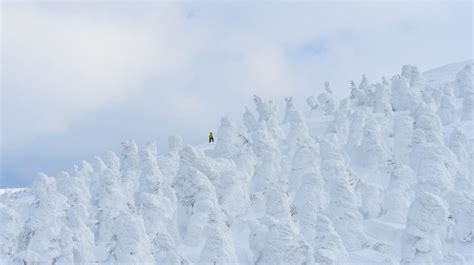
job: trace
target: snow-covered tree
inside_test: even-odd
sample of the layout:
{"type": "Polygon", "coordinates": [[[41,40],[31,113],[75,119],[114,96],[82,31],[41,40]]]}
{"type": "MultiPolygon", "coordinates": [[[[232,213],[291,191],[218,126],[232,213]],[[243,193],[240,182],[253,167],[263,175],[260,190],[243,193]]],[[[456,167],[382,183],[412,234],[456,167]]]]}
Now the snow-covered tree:
{"type": "Polygon", "coordinates": [[[363,129],[363,135],[360,146],[359,145],[358,149],[360,156],[360,161],[365,167],[369,168],[373,168],[378,166],[385,162],[387,155],[386,151],[382,145],[382,139],[380,127],[376,121],[370,118],[366,123],[363,129]]]}
{"type": "Polygon", "coordinates": [[[316,222],[318,218],[318,213],[326,209],[329,201],[328,195],[325,189],[325,185],[323,177],[320,175],[319,170],[314,170],[313,172],[303,175],[301,185],[297,192],[293,203],[296,209],[295,216],[298,222],[300,232],[308,242],[312,242],[317,234],[316,222]]]}
{"type": "Polygon", "coordinates": [[[314,110],[318,109],[319,105],[317,102],[317,100],[313,97],[315,96],[311,96],[306,99],[306,102],[308,106],[309,106],[311,111],[314,110]]]}
{"type": "Polygon", "coordinates": [[[197,245],[202,236],[203,231],[209,220],[209,214],[212,213],[217,215],[217,213],[221,214],[218,205],[216,193],[214,187],[207,176],[193,166],[193,160],[196,155],[194,148],[190,146],[185,146],[180,152],[181,159],[178,173],[172,184],[177,196],[178,204],[178,227],[182,234],[181,235],[185,243],[192,246],[197,245]]]}
{"type": "Polygon", "coordinates": [[[216,220],[211,219],[209,224],[205,227],[206,242],[201,252],[199,264],[207,264],[211,265],[218,264],[239,264],[235,253],[234,246],[232,240],[229,236],[230,233],[228,228],[222,221],[216,220]]]}
{"type": "Polygon", "coordinates": [[[21,222],[20,215],[17,211],[2,203],[0,203],[0,223],[2,224],[0,227],[0,255],[5,255],[11,259],[18,251],[18,238],[22,230],[23,223],[21,222]]]}
{"type": "Polygon", "coordinates": [[[455,107],[449,96],[443,95],[440,102],[440,106],[437,112],[444,126],[448,125],[456,121],[456,118],[455,107]]]}
{"type": "Polygon", "coordinates": [[[414,120],[410,116],[402,115],[394,118],[393,133],[393,145],[392,149],[394,155],[397,160],[407,164],[409,160],[409,156],[412,146],[412,136],[414,128],[414,120]]]}
{"type": "Polygon", "coordinates": [[[329,133],[333,133],[337,135],[340,141],[340,142],[345,143],[347,140],[349,128],[349,122],[347,118],[348,118],[350,111],[351,110],[346,109],[345,105],[341,104],[338,109],[334,113],[334,120],[327,128],[327,132],[329,133]]]}
{"type": "Polygon", "coordinates": [[[111,168],[107,167],[101,172],[99,181],[100,185],[100,189],[95,213],[96,225],[96,242],[97,248],[96,255],[98,262],[113,263],[149,263],[154,262],[150,243],[141,217],[135,215],[130,208],[130,204],[126,195],[122,192],[117,174],[114,167],[111,168]]]}
{"type": "Polygon", "coordinates": [[[313,254],[315,262],[321,264],[328,264],[332,265],[349,263],[349,254],[344,246],[343,241],[336,231],[335,231],[331,221],[327,216],[319,214],[317,220],[315,223],[316,231],[316,236],[314,240],[313,248],[314,254],[313,254]]]}
{"type": "Polygon", "coordinates": [[[181,137],[177,135],[173,135],[168,137],[168,152],[165,154],[157,158],[159,168],[163,175],[163,182],[170,184],[173,180],[177,173],[179,166],[179,156],[178,152],[180,151],[183,146],[183,141],[181,137]]]}
{"type": "Polygon", "coordinates": [[[153,152],[154,145],[147,145],[142,151],[140,155],[140,185],[139,190],[140,206],[141,212],[149,238],[155,242],[157,241],[155,238],[158,233],[166,233],[171,236],[174,241],[179,240],[179,236],[176,224],[176,204],[177,200],[174,192],[167,182],[163,182],[163,177],[157,164],[155,156],[153,152]]]}
{"type": "Polygon", "coordinates": [[[300,145],[292,159],[292,164],[291,169],[288,176],[288,191],[297,191],[302,183],[302,179],[303,175],[314,172],[319,170],[318,162],[318,154],[315,146],[300,145]]]}
{"type": "Polygon", "coordinates": [[[251,191],[262,191],[265,187],[267,182],[272,182],[274,183],[279,182],[286,185],[286,182],[283,178],[279,161],[280,157],[280,153],[276,144],[267,129],[265,123],[259,121],[258,128],[252,133],[251,137],[253,142],[252,147],[259,161],[256,166],[254,178],[251,181],[251,191]]]}
{"type": "Polygon", "coordinates": [[[460,97],[464,97],[470,94],[474,93],[473,84],[473,78],[472,65],[468,64],[460,71],[456,74],[456,79],[454,83],[455,91],[456,96],[460,97]]]}
{"type": "Polygon", "coordinates": [[[325,92],[320,94],[317,99],[318,99],[319,105],[323,111],[324,111],[325,115],[329,115],[333,113],[336,108],[336,105],[333,97],[332,94],[328,93],[325,92]]]}
{"type": "Polygon", "coordinates": [[[140,173],[139,168],[139,160],[138,147],[134,141],[129,140],[122,143],[123,150],[121,156],[121,181],[124,188],[124,192],[127,193],[130,199],[134,198],[134,194],[138,189],[138,177],[140,173]]]}
{"type": "Polygon", "coordinates": [[[348,142],[347,143],[350,148],[355,148],[359,146],[362,140],[363,136],[363,130],[365,123],[366,118],[367,116],[365,111],[360,110],[356,110],[351,116],[350,120],[350,126],[348,138],[348,142]]]}
{"type": "Polygon", "coordinates": [[[397,75],[392,78],[392,84],[391,89],[392,91],[391,104],[394,111],[400,111],[409,110],[416,104],[417,100],[416,94],[414,92],[409,86],[409,80],[402,76],[397,75]]]}
{"type": "Polygon", "coordinates": [[[405,231],[401,245],[402,249],[402,264],[432,264],[442,258],[442,241],[445,237],[448,217],[448,204],[440,197],[431,193],[421,191],[416,194],[415,199],[409,208],[405,231]]]}
{"type": "Polygon", "coordinates": [[[366,96],[363,90],[356,86],[355,82],[351,80],[350,82],[351,86],[351,99],[355,104],[356,105],[363,105],[366,101],[366,96]]]}
{"type": "Polygon", "coordinates": [[[382,211],[385,213],[383,217],[385,220],[398,223],[405,223],[407,215],[408,209],[414,197],[414,188],[417,181],[415,173],[407,166],[403,164],[394,163],[390,169],[390,181],[389,185],[384,193],[382,201],[382,211]]]}
{"type": "Polygon", "coordinates": [[[107,151],[102,157],[102,159],[104,163],[113,173],[116,177],[119,177],[120,175],[120,159],[115,153],[111,151],[107,151]]]}
{"type": "Polygon", "coordinates": [[[457,241],[465,243],[472,242],[474,231],[473,225],[472,221],[474,220],[474,200],[473,195],[465,191],[453,191],[447,194],[446,199],[449,204],[449,210],[455,223],[454,230],[454,237],[457,241]]]}
{"type": "Polygon", "coordinates": [[[469,146],[468,141],[466,136],[463,132],[458,129],[454,129],[451,133],[449,137],[448,145],[452,152],[456,155],[458,159],[462,164],[466,164],[469,159],[470,154],[469,151],[469,146]]]}
{"type": "Polygon", "coordinates": [[[288,114],[288,118],[290,125],[290,130],[288,134],[287,140],[288,144],[288,156],[291,157],[293,156],[297,148],[299,143],[304,143],[309,145],[313,145],[313,140],[310,135],[305,121],[301,112],[295,110],[288,114]]]}
{"type": "Polygon", "coordinates": [[[251,132],[255,129],[257,125],[257,121],[253,113],[246,107],[242,119],[244,125],[249,132],[251,132]]]}
{"type": "Polygon", "coordinates": [[[462,103],[462,120],[474,120],[474,94],[469,94],[465,96],[462,103]]]}
{"type": "Polygon", "coordinates": [[[260,97],[254,95],[254,102],[256,106],[256,109],[259,115],[259,122],[264,121],[269,131],[276,141],[280,141],[284,138],[284,134],[282,128],[278,125],[278,121],[276,117],[276,105],[271,100],[265,103],[260,97]]]}
{"type": "Polygon", "coordinates": [[[444,140],[443,141],[442,123],[438,115],[424,108],[420,108],[415,112],[414,116],[415,124],[415,128],[419,128],[419,129],[423,130],[427,142],[432,143],[441,144],[444,140]]]}
{"type": "Polygon", "coordinates": [[[56,176],[57,184],[57,188],[67,199],[67,201],[70,206],[65,215],[63,222],[67,225],[69,229],[63,229],[61,233],[65,234],[64,238],[71,238],[71,241],[64,245],[71,248],[69,252],[71,257],[71,262],[80,263],[86,263],[95,261],[94,250],[94,236],[88,225],[89,225],[90,207],[90,201],[91,197],[88,189],[82,177],[82,173],[78,172],[71,176],[65,172],[61,172],[56,176]]]}
{"type": "Polygon", "coordinates": [[[49,177],[41,173],[35,181],[32,191],[35,197],[34,205],[31,210],[30,217],[26,223],[19,239],[19,247],[22,252],[18,253],[18,258],[22,263],[29,264],[50,263],[54,264],[63,254],[67,255],[70,253],[62,253],[61,243],[69,238],[61,238],[61,231],[66,228],[61,220],[64,216],[68,207],[67,200],[64,196],[57,192],[56,181],[53,177],[49,177]]]}
{"type": "Polygon", "coordinates": [[[329,202],[328,209],[330,209],[327,214],[331,219],[337,232],[344,240],[344,245],[348,251],[352,251],[373,246],[376,241],[363,232],[362,223],[362,217],[358,210],[357,211],[356,199],[354,192],[348,181],[346,169],[343,163],[337,160],[323,160],[322,165],[321,172],[328,184],[330,201],[329,202]]]}
{"type": "Polygon", "coordinates": [[[383,113],[387,115],[391,114],[392,112],[392,107],[390,103],[390,93],[388,88],[382,84],[376,84],[375,86],[374,99],[374,107],[373,111],[376,113],[383,113]]]}
{"type": "Polygon", "coordinates": [[[293,227],[287,223],[276,222],[270,225],[266,238],[266,242],[260,258],[256,264],[311,264],[313,261],[311,246],[308,245],[300,234],[296,233],[293,227]]]}

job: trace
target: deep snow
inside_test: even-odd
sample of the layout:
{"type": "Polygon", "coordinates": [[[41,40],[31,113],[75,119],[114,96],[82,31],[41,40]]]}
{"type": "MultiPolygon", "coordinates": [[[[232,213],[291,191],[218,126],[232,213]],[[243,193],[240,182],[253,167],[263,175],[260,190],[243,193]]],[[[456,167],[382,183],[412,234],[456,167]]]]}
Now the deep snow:
{"type": "Polygon", "coordinates": [[[324,93],[308,97],[306,110],[296,110],[292,98],[287,98],[284,117],[278,116],[275,103],[254,96],[255,111],[246,109],[241,122],[223,118],[214,143],[194,146],[183,145],[180,136],[169,137],[169,152],[158,155],[154,142],[140,148],[132,141],[123,142],[123,152],[118,156],[112,152],[107,152],[91,161],[82,161],[72,173],[62,172],[53,177],[40,174],[31,189],[0,190],[0,264],[82,264],[86,263],[131,264],[433,264],[472,264],[473,204],[472,192],[474,127],[473,114],[472,60],[442,67],[423,73],[416,66],[406,65],[391,79],[373,83],[364,75],[359,85],[352,83],[350,97],[338,101],[327,82],[324,93]]]}

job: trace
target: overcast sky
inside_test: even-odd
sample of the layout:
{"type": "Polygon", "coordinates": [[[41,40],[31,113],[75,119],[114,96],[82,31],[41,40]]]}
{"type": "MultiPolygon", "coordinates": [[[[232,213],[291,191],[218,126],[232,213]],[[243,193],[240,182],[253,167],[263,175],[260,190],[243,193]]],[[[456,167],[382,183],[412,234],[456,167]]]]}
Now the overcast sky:
{"type": "Polygon", "coordinates": [[[39,170],[51,175],[62,169],[70,169],[73,163],[110,150],[120,151],[120,142],[133,137],[140,145],[156,139],[161,153],[165,151],[168,134],[179,134],[190,144],[204,143],[210,130],[217,131],[221,116],[228,116],[238,123],[246,105],[253,109],[252,98],[253,93],[282,104],[285,96],[293,95],[299,106],[303,107],[306,97],[322,91],[327,80],[341,97],[348,93],[348,80],[359,80],[364,72],[371,81],[379,80],[382,75],[389,77],[399,72],[403,64],[415,64],[425,70],[446,64],[472,58],[473,36],[472,22],[473,2],[392,2],[378,3],[371,1],[347,3],[310,2],[292,3],[138,3],[73,3],[1,4],[1,170],[0,187],[28,186],[39,170]]]}

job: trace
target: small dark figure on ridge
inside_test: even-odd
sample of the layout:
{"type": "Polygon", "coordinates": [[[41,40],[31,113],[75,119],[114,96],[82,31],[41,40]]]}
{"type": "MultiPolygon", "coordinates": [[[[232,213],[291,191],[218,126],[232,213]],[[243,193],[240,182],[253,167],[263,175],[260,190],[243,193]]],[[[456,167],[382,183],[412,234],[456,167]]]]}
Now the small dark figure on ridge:
{"type": "Polygon", "coordinates": [[[214,142],[213,134],[211,131],[209,134],[209,143],[214,142]]]}

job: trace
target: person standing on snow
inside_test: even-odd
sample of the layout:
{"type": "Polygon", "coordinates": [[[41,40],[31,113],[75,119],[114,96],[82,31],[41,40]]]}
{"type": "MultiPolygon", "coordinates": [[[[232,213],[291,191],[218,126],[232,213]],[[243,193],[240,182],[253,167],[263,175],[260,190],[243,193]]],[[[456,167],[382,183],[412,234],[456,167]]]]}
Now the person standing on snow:
{"type": "Polygon", "coordinates": [[[214,142],[213,134],[211,131],[209,134],[209,143],[214,142]]]}

